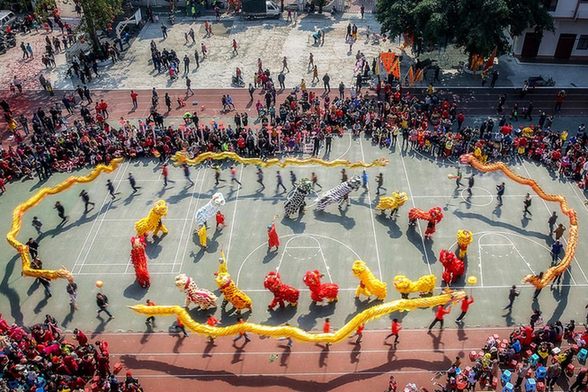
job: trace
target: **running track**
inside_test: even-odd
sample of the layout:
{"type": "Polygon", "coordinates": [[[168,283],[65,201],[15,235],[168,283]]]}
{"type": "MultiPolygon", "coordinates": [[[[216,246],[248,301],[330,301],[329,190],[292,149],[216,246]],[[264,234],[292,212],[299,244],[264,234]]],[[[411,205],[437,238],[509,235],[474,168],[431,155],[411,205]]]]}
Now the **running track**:
{"type": "MultiPolygon", "coordinates": [[[[480,351],[488,336],[497,332],[507,338],[511,330],[506,328],[489,329],[450,329],[440,332],[436,329],[429,335],[426,330],[413,330],[401,331],[398,347],[383,344],[383,340],[389,331],[366,331],[360,347],[345,341],[334,345],[328,351],[314,344],[295,342],[291,351],[287,351],[283,342],[270,338],[264,339],[254,336],[244,348],[233,348],[231,336],[217,339],[214,346],[208,344],[204,337],[193,334],[186,338],[160,333],[106,334],[99,337],[109,341],[114,362],[120,361],[138,377],[147,391],[208,390],[212,391],[229,390],[250,391],[264,389],[273,391],[357,391],[361,389],[368,391],[384,391],[390,374],[395,375],[400,390],[409,382],[414,382],[431,390],[432,384],[431,380],[435,372],[447,370],[457,355],[464,358],[464,363],[469,364],[468,353],[473,350],[480,351]]],[[[244,339],[236,344],[241,347],[244,339]]]]}

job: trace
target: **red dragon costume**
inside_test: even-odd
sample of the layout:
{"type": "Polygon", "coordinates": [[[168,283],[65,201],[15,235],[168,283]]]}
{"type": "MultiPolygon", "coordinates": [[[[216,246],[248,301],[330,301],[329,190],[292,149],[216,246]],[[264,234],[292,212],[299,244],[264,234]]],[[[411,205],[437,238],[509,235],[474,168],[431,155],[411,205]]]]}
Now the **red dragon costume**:
{"type": "Polygon", "coordinates": [[[137,281],[140,286],[147,289],[150,285],[150,277],[147,265],[147,259],[146,255],[145,250],[146,243],[145,236],[140,236],[138,237],[131,237],[131,243],[132,247],[131,252],[131,260],[134,266],[137,281]]]}
{"type": "Polygon", "coordinates": [[[453,252],[442,249],[440,253],[439,259],[444,268],[442,275],[443,281],[448,285],[455,282],[464,274],[465,270],[465,266],[463,261],[458,258],[453,252]]]}
{"type": "Polygon", "coordinates": [[[410,209],[408,214],[409,218],[409,224],[412,225],[416,224],[416,220],[419,219],[428,221],[427,227],[424,236],[426,239],[430,239],[436,230],[436,226],[443,218],[443,213],[441,207],[432,207],[428,212],[417,208],[410,209]]]}
{"type": "Polygon", "coordinates": [[[312,271],[307,271],[304,276],[303,280],[310,290],[311,294],[311,298],[313,302],[321,302],[326,299],[329,302],[336,301],[338,296],[339,286],[333,283],[321,283],[321,278],[325,277],[317,270],[312,271]]]}
{"type": "Polygon", "coordinates": [[[272,302],[268,305],[268,309],[272,310],[279,304],[280,308],[285,308],[285,301],[295,307],[299,299],[300,292],[295,288],[282,282],[279,272],[273,271],[269,271],[264,280],[264,287],[270,291],[274,296],[272,302]]]}

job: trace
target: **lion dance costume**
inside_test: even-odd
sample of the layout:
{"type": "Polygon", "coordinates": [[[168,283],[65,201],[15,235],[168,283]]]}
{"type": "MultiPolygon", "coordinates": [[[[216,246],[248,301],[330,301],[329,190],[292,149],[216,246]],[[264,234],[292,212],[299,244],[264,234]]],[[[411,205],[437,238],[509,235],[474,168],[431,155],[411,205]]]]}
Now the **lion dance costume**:
{"type": "Polygon", "coordinates": [[[282,282],[279,272],[274,271],[270,271],[266,276],[264,280],[264,287],[274,295],[272,302],[268,305],[268,309],[272,310],[279,304],[280,308],[284,308],[286,302],[295,307],[298,302],[300,293],[297,289],[282,282]]]}
{"type": "Polygon", "coordinates": [[[211,291],[198,287],[194,280],[185,274],[180,274],[175,277],[175,284],[177,288],[185,293],[185,308],[189,307],[190,303],[194,303],[198,307],[203,310],[210,308],[217,307],[216,303],[217,297],[211,291]]]}
{"type": "Polygon", "coordinates": [[[459,258],[462,259],[467,255],[467,251],[468,247],[473,241],[473,233],[470,231],[461,229],[457,231],[457,241],[459,248],[459,258]]]}
{"type": "Polygon", "coordinates": [[[311,181],[306,178],[304,178],[297,182],[294,188],[288,195],[284,204],[284,213],[287,218],[295,214],[301,215],[303,214],[306,203],[305,199],[312,189],[312,185],[311,181]]]}
{"type": "Polygon", "coordinates": [[[463,261],[456,257],[456,256],[453,252],[442,249],[440,253],[439,259],[444,269],[442,275],[443,281],[448,285],[455,282],[464,274],[465,270],[465,266],[463,261]]]}
{"type": "Polygon", "coordinates": [[[404,192],[393,192],[391,196],[385,196],[380,198],[375,210],[379,210],[384,215],[386,210],[390,210],[390,219],[394,216],[400,207],[405,204],[408,199],[408,195],[404,192]]]}
{"type": "Polygon", "coordinates": [[[237,312],[238,314],[244,309],[252,310],[252,301],[248,295],[238,288],[228,272],[224,253],[221,252],[221,256],[218,270],[215,274],[215,280],[224,297],[222,308],[224,309],[229,302],[237,312]]]}
{"type": "Polygon", "coordinates": [[[131,253],[131,260],[135,269],[136,279],[139,285],[144,288],[148,288],[150,285],[150,277],[147,264],[147,259],[145,249],[146,245],[146,241],[144,235],[139,237],[131,237],[130,241],[132,246],[131,253]]]}
{"type": "Polygon", "coordinates": [[[351,191],[358,190],[361,185],[361,181],[359,176],[354,176],[352,178],[329,190],[321,196],[316,200],[317,204],[315,208],[316,211],[324,211],[327,206],[334,203],[340,203],[348,196],[351,191]]]}
{"type": "Polygon", "coordinates": [[[321,302],[326,299],[329,302],[337,301],[338,297],[339,285],[332,283],[321,283],[321,278],[325,277],[317,270],[313,271],[307,271],[304,276],[303,280],[306,285],[310,290],[311,294],[311,298],[313,302],[321,302]]]}
{"type": "Polygon", "coordinates": [[[211,199],[208,203],[197,210],[194,216],[196,222],[196,226],[199,227],[206,224],[208,220],[215,216],[215,215],[220,208],[225,205],[225,200],[223,194],[219,192],[213,194],[211,199]]]}
{"type": "Polygon", "coordinates": [[[376,296],[380,300],[385,300],[387,293],[387,284],[376,278],[364,261],[358,260],[353,262],[352,270],[353,274],[361,281],[355,292],[355,297],[358,298],[361,294],[367,297],[376,296]]]}
{"type": "Polygon", "coordinates": [[[407,299],[409,294],[415,292],[419,292],[420,296],[428,296],[432,295],[434,289],[436,284],[436,279],[435,275],[431,274],[422,276],[416,281],[412,281],[404,275],[398,275],[394,277],[393,282],[394,286],[397,291],[401,293],[402,298],[407,299]]]}
{"type": "Polygon", "coordinates": [[[150,210],[148,215],[135,223],[135,229],[138,236],[147,236],[151,231],[154,237],[156,237],[160,231],[164,234],[169,233],[162,221],[162,218],[168,214],[168,208],[166,203],[164,200],[160,200],[155,203],[154,207],[150,210]]]}
{"type": "Polygon", "coordinates": [[[428,222],[424,237],[429,240],[436,231],[436,225],[443,219],[443,215],[441,207],[434,207],[427,212],[417,208],[413,208],[409,210],[409,225],[415,225],[417,219],[425,220],[428,222]]]}

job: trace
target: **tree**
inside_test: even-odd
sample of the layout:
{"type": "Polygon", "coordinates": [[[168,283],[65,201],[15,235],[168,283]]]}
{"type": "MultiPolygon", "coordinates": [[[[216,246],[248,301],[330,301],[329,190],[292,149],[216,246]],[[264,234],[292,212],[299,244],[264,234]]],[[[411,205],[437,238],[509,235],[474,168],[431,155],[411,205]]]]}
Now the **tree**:
{"type": "Polygon", "coordinates": [[[80,0],[80,5],[83,12],[83,25],[85,30],[88,35],[94,49],[95,53],[101,53],[101,47],[97,32],[98,30],[105,29],[116,17],[122,13],[122,0],[80,0]]]}
{"type": "Polygon", "coordinates": [[[505,53],[509,48],[508,33],[512,36],[520,35],[526,28],[534,28],[536,32],[541,33],[546,30],[553,31],[553,20],[546,7],[543,0],[376,0],[376,18],[381,24],[383,33],[393,36],[404,34],[412,35],[419,51],[420,42],[425,45],[439,44],[444,46],[450,43],[462,48],[471,57],[475,55],[488,56],[496,47],[498,53],[505,53]]]}

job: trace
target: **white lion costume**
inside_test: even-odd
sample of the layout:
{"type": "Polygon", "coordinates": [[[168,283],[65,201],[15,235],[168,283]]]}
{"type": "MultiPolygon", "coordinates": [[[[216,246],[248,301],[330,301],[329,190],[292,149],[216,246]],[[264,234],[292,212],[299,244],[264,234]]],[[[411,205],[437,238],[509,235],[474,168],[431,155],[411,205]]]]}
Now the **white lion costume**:
{"type": "Polygon", "coordinates": [[[322,211],[329,205],[335,203],[341,203],[344,199],[351,191],[359,189],[361,185],[361,181],[359,176],[355,176],[335,187],[331,189],[326,192],[316,200],[317,205],[315,208],[316,211],[322,211]]]}
{"type": "Polygon", "coordinates": [[[212,197],[210,201],[205,205],[197,210],[195,214],[194,218],[196,222],[196,227],[200,227],[206,224],[208,220],[215,216],[216,212],[220,209],[220,207],[225,205],[225,200],[223,194],[217,191],[212,197]]]}
{"type": "Polygon", "coordinates": [[[188,307],[192,303],[204,310],[213,307],[217,307],[216,303],[217,297],[211,291],[198,287],[194,280],[185,274],[180,274],[175,277],[175,284],[177,288],[185,293],[185,307],[188,307]]]}

